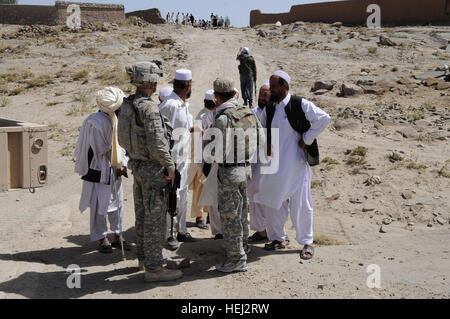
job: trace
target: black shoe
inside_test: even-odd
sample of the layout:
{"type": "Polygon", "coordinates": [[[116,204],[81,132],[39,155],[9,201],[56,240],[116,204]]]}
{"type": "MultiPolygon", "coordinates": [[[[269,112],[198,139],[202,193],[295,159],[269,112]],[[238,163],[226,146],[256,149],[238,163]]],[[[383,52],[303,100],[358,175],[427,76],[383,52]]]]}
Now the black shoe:
{"type": "Polygon", "coordinates": [[[186,232],[188,233],[183,234],[179,233],[178,234],[176,239],[180,242],[192,242],[196,241],[190,234],[190,233],[186,232]]]}
{"type": "Polygon", "coordinates": [[[251,99],[249,102],[249,107],[251,108],[253,105],[253,103],[251,99]]]}
{"type": "Polygon", "coordinates": [[[180,247],[180,243],[179,242],[176,238],[172,237],[169,237],[167,241],[168,247],[168,249],[173,251],[178,249],[180,247]]]}
{"type": "Polygon", "coordinates": [[[247,106],[247,100],[244,100],[244,106],[247,106]]]}
{"type": "Polygon", "coordinates": [[[210,224],[210,218],[208,213],[206,224],[210,224]]]}
{"type": "Polygon", "coordinates": [[[224,238],[222,234],[217,234],[216,236],[215,234],[214,240],[219,240],[224,238]]]}

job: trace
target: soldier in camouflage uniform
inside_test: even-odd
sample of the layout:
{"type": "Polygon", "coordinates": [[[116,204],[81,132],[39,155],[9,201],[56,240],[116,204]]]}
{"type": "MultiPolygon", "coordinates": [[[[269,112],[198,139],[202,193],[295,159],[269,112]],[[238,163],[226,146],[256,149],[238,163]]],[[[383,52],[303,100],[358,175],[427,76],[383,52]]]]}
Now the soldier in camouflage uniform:
{"type": "MultiPolygon", "coordinates": [[[[227,147],[227,129],[233,128],[232,123],[229,116],[223,113],[229,109],[238,107],[238,102],[235,98],[234,83],[227,79],[217,79],[214,83],[214,93],[217,105],[215,121],[213,127],[218,128],[222,133],[224,140],[224,159],[223,163],[219,163],[218,176],[218,209],[220,215],[227,259],[223,264],[215,265],[218,271],[227,273],[243,271],[247,271],[247,254],[251,252],[248,243],[248,239],[249,231],[248,227],[247,182],[251,177],[251,167],[248,162],[239,162],[234,158],[230,161],[229,154],[226,153],[227,147]]],[[[258,120],[249,108],[243,108],[247,111],[250,118],[251,126],[255,128],[258,120]]],[[[253,148],[249,150],[250,155],[256,153],[256,142],[253,148]]],[[[211,161],[211,159],[206,158],[205,161],[211,161]]]]}
{"type": "Polygon", "coordinates": [[[134,177],[134,186],[133,190],[135,206],[137,245],[136,249],[139,262],[139,268],[145,271],[145,281],[149,282],[174,280],[182,277],[181,271],[163,268],[163,258],[162,251],[165,239],[169,183],[173,183],[175,175],[175,166],[170,153],[170,147],[171,129],[165,118],[160,115],[157,103],[153,101],[152,95],[156,90],[158,79],[162,74],[162,70],[155,64],[151,62],[141,62],[126,68],[132,82],[137,88],[136,94],[124,100],[119,117],[119,125],[118,132],[120,145],[126,149],[130,158],[129,165],[134,177]]]}

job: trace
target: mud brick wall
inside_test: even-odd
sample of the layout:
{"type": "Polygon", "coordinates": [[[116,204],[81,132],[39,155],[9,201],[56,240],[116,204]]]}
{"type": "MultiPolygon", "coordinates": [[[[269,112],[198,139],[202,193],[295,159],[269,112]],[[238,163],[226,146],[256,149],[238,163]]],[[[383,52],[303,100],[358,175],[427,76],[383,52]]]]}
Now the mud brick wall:
{"type": "Polygon", "coordinates": [[[164,24],[166,21],[162,18],[159,10],[154,8],[154,9],[145,10],[130,12],[126,14],[127,17],[131,16],[135,16],[139,17],[152,24],[164,24]]]}
{"type": "Polygon", "coordinates": [[[264,14],[259,10],[252,10],[250,14],[250,26],[254,26],[262,24],[273,24],[279,21],[283,24],[289,24],[297,21],[330,23],[337,22],[342,22],[346,25],[366,25],[367,17],[372,13],[367,13],[367,7],[371,4],[378,4],[381,8],[381,22],[382,26],[389,25],[423,25],[431,23],[437,25],[450,25],[450,0],[351,0],[347,1],[329,2],[292,6],[290,12],[278,14],[264,14]]]}
{"type": "Polygon", "coordinates": [[[71,13],[66,11],[70,4],[76,4],[80,6],[82,23],[90,23],[94,24],[98,22],[104,22],[119,23],[125,19],[125,9],[123,5],[98,4],[74,2],[56,1],[54,6],[19,5],[0,5],[0,24],[8,24],[29,25],[33,24],[54,25],[65,25],[68,17],[71,13]]]}

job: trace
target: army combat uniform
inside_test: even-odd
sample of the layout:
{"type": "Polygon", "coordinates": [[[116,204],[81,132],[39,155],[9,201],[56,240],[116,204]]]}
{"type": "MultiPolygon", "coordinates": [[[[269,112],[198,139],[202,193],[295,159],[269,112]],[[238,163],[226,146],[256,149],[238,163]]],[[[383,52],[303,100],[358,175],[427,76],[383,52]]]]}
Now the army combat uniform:
{"type": "MultiPolygon", "coordinates": [[[[235,159],[229,160],[226,150],[233,146],[229,143],[240,143],[236,139],[230,140],[228,131],[233,128],[231,118],[228,113],[232,108],[234,118],[240,114],[233,111],[238,108],[238,102],[234,97],[218,107],[216,110],[216,117],[213,126],[221,131],[223,136],[224,158],[223,163],[219,163],[218,173],[218,209],[220,216],[227,260],[222,264],[216,266],[217,270],[224,272],[243,271],[247,270],[246,260],[249,252],[248,241],[249,230],[248,225],[247,182],[251,177],[251,167],[248,161],[239,163],[236,159],[236,149],[233,155],[235,159]]],[[[214,83],[216,92],[230,92],[227,90],[233,90],[233,85],[231,81],[218,79],[214,83]]],[[[253,118],[248,122],[249,127],[255,127],[256,122],[258,121],[250,109],[246,108],[243,111],[249,111],[247,115],[253,118]]],[[[254,148],[245,151],[253,155],[256,151],[256,143],[254,143],[254,148]]]]}
{"type": "MultiPolygon", "coordinates": [[[[160,115],[157,103],[153,101],[151,97],[138,90],[136,94],[124,100],[119,116],[119,142],[127,151],[130,160],[128,165],[134,175],[134,185],[133,189],[136,219],[135,224],[137,239],[136,253],[140,263],[144,265],[147,272],[156,271],[162,268],[163,262],[162,250],[165,240],[166,218],[169,189],[169,182],[165,177],[166,172],[171,173],[175,172],[175,166],[170,151],[171,128],[169,123],[160,115]]],[[[132,69],[126,69],[132,78],[132,83],[142,87],[147,83],[156,83],[158,78],[156,73],[160,69],[153,63],[144,62],[136,64],[132,69]]]]}
{"type": "Polygon", "coordinates": [[[170,152],[170,139],[171,129],[160,115],[157,103],[152,100],[152,98],[141,93],[136,94],[123,102],[131,107],[122,107],[121,112],[134,112],[132,108],[136,110],[136,121],[132,122],[131,146],[129,167],[132,171],[134,178],[134,185],[133,189],[136,219],[137,249],[138,260],[144,261],[146,269],[153,270],[162,266],[162,250],[165,240],[166,219],[168,195],[168,182],[164,176],[165,167],[170,172],[175,172],[175,167],[170,152]]]}

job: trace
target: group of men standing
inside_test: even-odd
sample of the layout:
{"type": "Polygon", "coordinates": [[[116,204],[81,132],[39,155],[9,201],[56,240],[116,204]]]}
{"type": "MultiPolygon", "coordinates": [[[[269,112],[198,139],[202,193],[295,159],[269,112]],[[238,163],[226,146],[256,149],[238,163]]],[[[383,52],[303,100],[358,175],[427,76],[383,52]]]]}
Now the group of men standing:
{"type": "MultiPolygon", "coordinates": [[[[216,201],[207,207],[214,239],[223,239],[226,259],[215,267],[218,271],[227,273],[247,270],[247,256],[251,251],[249,244],[271,240],[265,247],[266,251],[284,249],[290,243],[284,228],[289,214],[297,232],[297,240],[303,247],[300,253],[301,259],[310,259],[314,256],[312,227],[311,172],[308,162],[308,151],[318,136],[328,125],[330,118],[325,112],[307,100],[289,94],[290,76],[279,70],[261,87],[257,106],[253,109],[239,105],[238,94],[231,79],[217,78],[212,84],[212,88],[205,93],[204,108],[197,117],[201,124],[195,125],[187,102],[192,92],[192,71],[184,69],[176,70],[172,87],[163,87],[159,93],[159,104],[153,99],[162,70],[154,62],[140,62],[126,69],[137,92],[126,98],[119,89],[109,87],[99,92],[97,99],[100,111],[89,116],[83,124],[75,153],[76,169],[84,181],[80,210],[91,209],[91,240],[100,242],[100,252],[111,252],[107,235],[106,216],[109,216],[111,228],[115,233],[114,247],[130,250],[130,246],[122,237],[123,213],[123,194],[120,176],[127,176],[127,168],[132,172],[134,179],[133,193],[135,206],[136,252],[139,262],[139,269],[145,271],[145,282],[176,280],[183,276],[182,271],[163,268],[163,246],[176,251],[181,242],[195,241],[186,229],[186,220],[189,186],[194,190],[193,213],[200,228],[207,228],[201,217],[203,210],[198,208],[199,198],[211,191],[216,201]],[[202,163],[191,163],[191,134],[208,135],[208,129],[218,130],[223,138],[220,150],[214,147],[217,138],[202,139],[201,150],[210,149],[210,153],[202,151],[202,163]],[[179,175],[177,195],[177,216],[173,219],[167,214],[169,193],[179,175]],[[257,134],[244,139],[230,138],[230,133],[237,129],[252,130],[257,134]],[[249,237],[248,220],[248,202],[250,206],[250,227],[256,232],[249,237]],[[265,174],[263,169],[272,166],[275,160],[278,168],[265,174]],[[206,186],[198,193],[200,187],[207,184],[216,186],[216,193],[206,186]],[[258,158],[262,148],[266,160],[258,158]],[[292,114],[296,114],[296,120],[292,122],[292,114]],[[172,222],[177,233],[171,231],[172,222]],[[244,157],[238,156],[243,149],[244,157]]],[[[242,91],[245,104],[252,105],[251,93],[246,81],[242,91]]],[[[249,53],[248,49],[240,51],[238,58],[242,64],[249,53]]],[[[252,70],[251,78],[256,82],[256,66],[245,70],[252,70]]]]}
{"type": "Polygon", "coordinates": [[[180,12],[177,12],[176,17],[173,11],[171,14],[169,11],[166,16],[166,22],[172,24],[194,25],[195,18],[191,12],[191,14],[187,13],[181,13],[181,17],[180,15],[180,12]]]}

